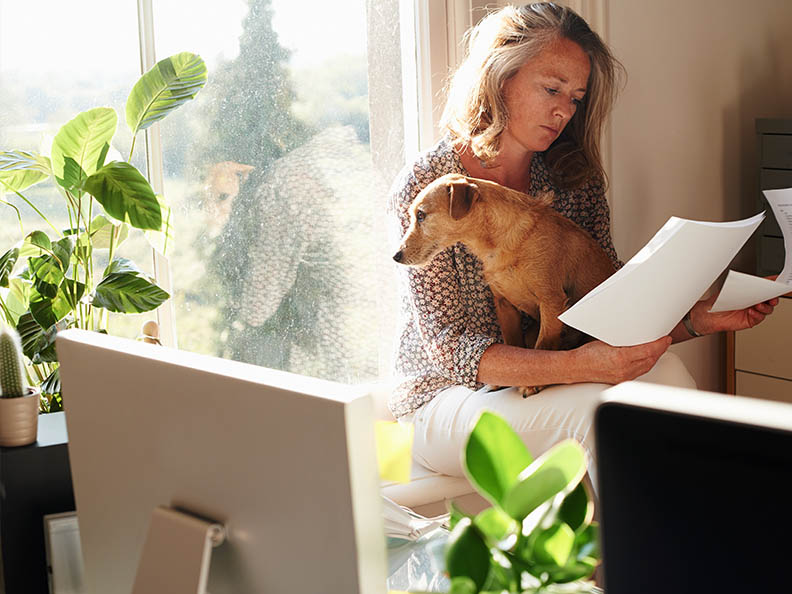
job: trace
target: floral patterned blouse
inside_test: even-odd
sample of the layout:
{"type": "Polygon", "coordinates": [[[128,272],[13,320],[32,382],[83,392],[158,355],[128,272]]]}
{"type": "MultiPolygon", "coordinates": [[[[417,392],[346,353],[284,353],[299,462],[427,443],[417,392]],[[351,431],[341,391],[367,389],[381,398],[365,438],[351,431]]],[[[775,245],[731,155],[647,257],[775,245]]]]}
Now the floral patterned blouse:
{"type": "MultiPolygon", "coordinates": [[[[394,373],[396,385],[388,404],[396,418],[415,411],[445,388],[456,385],[477,389],[483,387],[476,380],[480,358],[489,346],[502,340],[491,291],[484,281],[481,262],[460,243],[446,249],[421,268],[399,266],[400,313],[397,327],[398,341],[394,373]]],[[[591,181],[581,188],[565,191],[554,187],[541,152],[532,159],[529,194],[551,191],[555,193],[553,208],[585,229],[599,242],[616,265],[620,265],[610,236],[610,215],[601,180],[591,181]]],[[[423,188],[436,179],[448,173],[468,175],[448,138],[420,156],[397,177],[391,190],[387,211],[389,224],[395,251],[409,224],[409,206],[423,188]]]]}

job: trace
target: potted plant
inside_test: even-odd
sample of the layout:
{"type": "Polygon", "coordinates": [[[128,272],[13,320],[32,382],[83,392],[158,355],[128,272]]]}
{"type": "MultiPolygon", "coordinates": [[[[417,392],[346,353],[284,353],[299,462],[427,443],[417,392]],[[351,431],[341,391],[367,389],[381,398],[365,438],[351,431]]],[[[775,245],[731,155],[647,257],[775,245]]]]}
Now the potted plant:
{"type": "Polygon", "coordinates": [[[0,204],[15,211],[23,239],[10,246],[0,246],[0,320],[18,330],[24,354],[31,364],[26,368],[31,384],[41,386],[43,410],[54,411],[62,409],[57,355],[53,344],[57,331],[72,326],[106,333],[109,313],[142,313],[159,307],[170,296],[129,259],[118,257],[116,251],[132,227],[143,230],[155,249],[164,252],[172,238],[171,212],[163,197],[156,195],[146,178],[131,163],[137,134],[196,96],[206,81],[206,66],[199,56],[185,52],[163,59],[137,81],[127,99],[125,117],[133,139],[128,161],[108,159],[117,125],[116,110],[102,106],[82,112],[63,126],[54,138],[49,156],[18,150],[0,152],[0,204]],[[68,224],[64,229],[52,223],[33,200],[23,193],[31,186],[49,180],[61,196],[68,224]],[[3,199],[3,193],[14,194],[40,217],[45,229],[25,233],[19,207],[3,199]]]}
{"type": "Polygon", "coordinates": [[[599,557],[597,524],[592,522],[593,506],[582,479],[587,469],[586,453],[575,440],[564,441],[534,460],[519,437],[501,417],[489,412],[483,412],[469,438],[464,454],[464,467],[470,482],[493,506],[473,517],[453,507],[451,515],[452,530],[445,551],[446,568],[451,580],[450,594],[475,594],[481,592],[516,592],[536,594],[542,592],[598,592],[593,583],[585,580],[595,572],[599,557]]]}
{"type": "Polygon", "coordinates": [[[36,441],[37,433],[40,393],[38,389],[28,387],[25,377],[25,369],[19,335],[16,331],[0,323],[0,446],[6,447],[27,445],[36,441]]]}

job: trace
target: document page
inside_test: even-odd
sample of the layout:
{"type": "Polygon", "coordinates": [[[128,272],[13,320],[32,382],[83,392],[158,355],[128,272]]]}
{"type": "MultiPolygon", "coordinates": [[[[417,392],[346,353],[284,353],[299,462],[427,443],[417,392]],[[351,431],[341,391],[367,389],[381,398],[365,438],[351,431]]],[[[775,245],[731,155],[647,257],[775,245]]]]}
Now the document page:
{"type": "Polygon", "coordinates": [[[671,217],[650,241],[621,269],[586,295],[576,304],[558,317],[561,321],[613,346],[629,346],[649,342],[669,334],[685,314],[724,270],[765,217],[764,212],[748,219],[723,223],[704,222],[671,217]]]}
{"type": "Polygon", "coordinates": [[[771,207],[781,229],[785,251],[785,264],[776,281],[771,280],[730,270],[725,282],[716,301],[711,309],[712,312],[739,310],[779,296],[792,291],[792,188],[762,191],[771,207]]]}

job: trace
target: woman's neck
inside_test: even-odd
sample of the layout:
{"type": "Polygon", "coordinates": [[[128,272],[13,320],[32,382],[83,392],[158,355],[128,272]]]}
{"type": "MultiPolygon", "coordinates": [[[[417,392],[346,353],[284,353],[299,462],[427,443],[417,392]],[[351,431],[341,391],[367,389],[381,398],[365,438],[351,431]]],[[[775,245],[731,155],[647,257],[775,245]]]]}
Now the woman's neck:
{"type": "Polygon", "coordinates": [[[492,181],[509,188],[522,192],[527,192],[530,184],[530,177],[531,161],[534,153],[523,150],[515,150],[505,142],[495,160],[484,164],[475,155],[469,145],[462,145],[456,148],[463,166],[471,176],[492,181]]]}

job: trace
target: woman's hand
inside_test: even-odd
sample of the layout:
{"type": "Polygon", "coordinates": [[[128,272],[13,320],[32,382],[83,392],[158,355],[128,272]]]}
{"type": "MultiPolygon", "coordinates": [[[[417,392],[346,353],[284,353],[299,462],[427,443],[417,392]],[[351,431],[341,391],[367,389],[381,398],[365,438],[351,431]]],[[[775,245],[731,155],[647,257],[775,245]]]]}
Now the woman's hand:
{"type": "Polygon", "coordinates": [[[635,379],[652,369],[659,358],[668,348],[672,341],[671,336],[664,336],[652,342],[630,347],[613,347],[601,341],[590,342],[570,352],[574,354],[576,376],[579,373],[581,378],[574,381],[590,381],[614,384],[635,379]]]}
{"type": "MultiPolygon", "coordinates": [[[[694,330],[700,334],[710,334],[721,331],[736,331],[751,328],[762,322],[766,317],[771,314],[780,301],[777,297],[741,310],[714,312],[709,311],[717,298],[717,294],[695,303],[690,313],[690,320],[694,330]]],[[[770,280],[776,280],[777,274],[766,278],[770,280]]]]}

